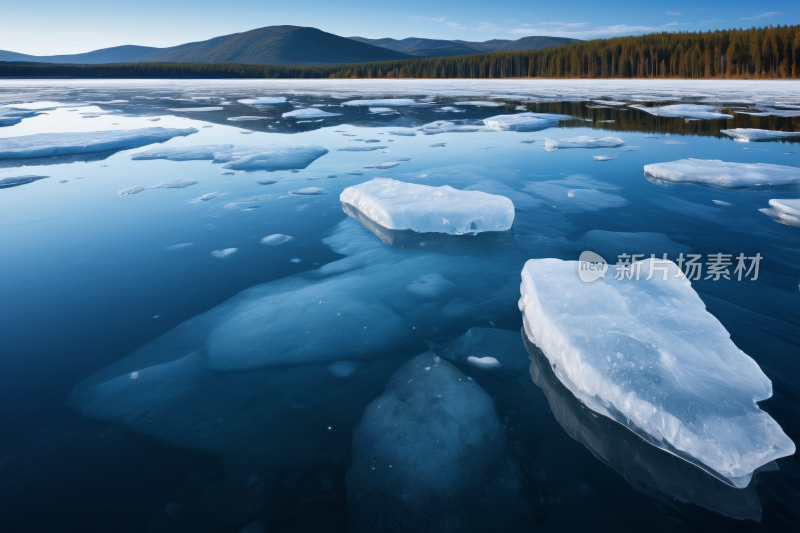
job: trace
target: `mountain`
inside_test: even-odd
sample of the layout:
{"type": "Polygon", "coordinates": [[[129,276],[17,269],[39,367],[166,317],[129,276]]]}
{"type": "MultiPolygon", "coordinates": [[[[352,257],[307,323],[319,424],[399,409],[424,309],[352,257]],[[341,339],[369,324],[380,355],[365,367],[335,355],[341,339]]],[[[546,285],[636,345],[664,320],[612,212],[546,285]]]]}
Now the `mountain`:
{"type": "Polygon", "coordinates": [[[283,65],[315,65],[338,64],[404,59],[408,59],[412,56],[400,52],[359,42],[309,27],[285,26],[272,26],[235,34],[218,37],[205,41],[181,45],[157,50],[139,57],[136,61],[145,62],[237,63],[283,65]]]}
{"type": "Polygon", "coordinates": [[[417,57],[438,57],[464,55],[479,53],[481,52],[475,48],[455,41],[418,38],[409,38],[398,40],[389,38],[377,39],[370,39],[359,37],[350,37],[350,39],[376,46],[393,50],[417,57]]]}
{"type": "Polygon", "coordinates": [[[115,63],[135,61],[140,57],[146,54],[159,50],[159,48],[142,46],[128,45],[97,50],[86,53],[67,55],[43,56],[37,56],[1,50],[0,51],[0,61],[18,61],[50,63],[91,64],[115,63]]]}
{"type": "Polygon", "coordinates": [[[502,40],[498,39],[482,42],[474,42],[458,40],[442,40],[418,38],[409,38],[398,40],[390,38],[376,39],[371,39],[360,37],[350,37],[352,40],[392,50],[417,57],[440,57],[476,54],[497,51],[533,50],[561,46],[581,42],[577,39],[543,36],[532,36],[514,40],[502,40]]]}
{"type": "Polygon", "coordinates": [[[580,42],[580,40],[560,37],[538,36],[531,36],[512,41],[498,49],[498,51],[506,51],[535,50],[563,46],[580,42]]]}

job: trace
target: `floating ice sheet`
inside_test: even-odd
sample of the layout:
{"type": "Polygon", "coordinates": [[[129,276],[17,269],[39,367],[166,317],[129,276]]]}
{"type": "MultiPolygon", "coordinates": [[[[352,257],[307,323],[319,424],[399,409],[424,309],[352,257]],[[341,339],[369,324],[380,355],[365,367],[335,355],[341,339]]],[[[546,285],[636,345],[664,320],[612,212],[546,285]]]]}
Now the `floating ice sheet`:
{"type": "Polygon", "coordinates": [[[29,110],[15,109],[10,107],[0,106],[0,127],[9,126],[17,124],[26,118],[30,118],[39,114],[39,112],[34,110],[29,110]]]}
{"type": "Polygon", "coordinates": [[[454,132],[468,132],[491,131],[496,131],[495,129],[484,125],[479,125],[453,122],[451,121],[437,121],[423,125],[418,129],[427,135],[454,132]]]}
{"type": "Polygon", "coordinates": [[[379,114],[386,115],[399,114],[399,112],[391,108],[385,107],[370,107],[369,112],[373,114],[379,114]]]}
{"type": "Polygon", "coordinates": [[[635,105],[631,106],[652,115],[666,117],[677,117],[691,119],[733,119],[732,115],[716,112],[714,106],[689,104],[678,104],[659,107],[647,107],[640,105],[635,105]]]}
{"type": "Polygon", "coordinates": [[[551,127],[556,126],[559,120],[565,120],[573,117],[567,115],[529,112],[516,114],[501,115],[484,119],[484,124],[492,129],[504,131],[537,131],[551,127]]]}
{"type": "Polygon", "coordinates": [[[502,107],[505,105],[503,102],[483,101],[463,101],[461,102],[455,102],[455,105],[467,106],[486,107],[502,107]]]}
{"type": "Polygon", "coordinates": [[[624,146],[625,142],[618,138],[612,137],[595,138],[588,136],[577,136],[579,137],[561,139],[559,142],[546,137],[544,145],[544,149],[548,151],[555,151],[560,149],[577,148],[614,148],[624,146]]]}
{"type": "Polygon", "coordinates": [[[168,111],[179,112],[206,112],[219,111],[223,110],[223,107],[218,107],[198,107],[176,108],[168,108],[168,111]]]}
{"type": "Polygon", "coordinates": [[[800,183],[800,169],[793,167],[762,163],[746,163],[724,162],[720,160],[709,160],[688,158],[672,162],[644,165],[644,173],[647,178],[657,182],[686,183],[698,184],[722,188],[741,188],[772,185],[785,185],[800,183]]]}
{"type": "Polygon", "coordinates": [[[217,258],[224,258],[238,251],[238,248],[226,248],[226,249],[211,251],[211,255],[217,258]]]}
{"type": "Polygon", "coordinates": [[[239,116],[237,117],[230,117],[226,119],[229,121],[242,122],[247,121],[251,121],[264,120],[269,118],[270,117],[258,116],[239,116]]]}
{"type": "Polygon", "coordinates": [[[225,163],[223,168],[248,171],[259,170],[273,171],[305,168],[318,158],[328,153],[327,149],[313,145],[287,145],[277,144],[262,146],[205,145],[181,147],[161,147],[131,155],[132,159],[139,160],[162,159],[177,161],[200,160],[211,160],[215,163],[225,163]]]}
{"type": "Polygon", "coordinates": [[[259,241],[262,244],[273,246],[285,243],[293,239],[293,237],[287,235],[281,234],[275,234],[264,237],[259,241]]]}
{"type": "Polygon", "coordinates": [[[378,106],[411,106],[418,105],[415,100],[411,99],[398,98],[396,99],[364,99],[352,100],[342,103],[343,106],[371,106],[369,107],[378,106]]]}
{"type": "Polygon", "coordinates": [[[654,263],[649,259],[635,264],[630,272],[634,279],[629,279],[613,265],[604,276],[588,284],[579,279],[578,262],[553,259],[529,260],[523,269],[520,304],[526,336],[545,353],[560,381],[592,410],[619,422],[652,444],[691,462],[736,487],[747,486],[755,469],[771,461],[794,453],[795,446],[771,417],[759,409],[756,403],[772,396],[772,384],[755,362],[734,345],[724,327],[709,313],[689,282],[679,278],[679,268],[670,261],[654,263]],[[655,275],[646,281],[652,263],[655,275]],[[634,278],[638,268],[642,274],[638,281],[634,278]]]}
{"type": "Polygon", "coordinates": [[[304,196],[313,195],[320,195],[324,194],[323,189],[316,187],[307,187],[299,189],[290,191],[288,192],[291,194],[304,196]]]}
{"type": "Polygon", "coordinates": [[[721,133],[733,137],[736,142],[753,142],[779,140],[792,138],[800,140],[800,132],[787,132],[766,130],[745,128],[738,128],[729,130],[721,130],[721,133]]]}
{"type": "Polygon", "coordinates": [[[338,113],[331,113],[323,111],[317,108],[304,108],[281,114],[283,118],[308,119],[325,118],[342,115],[338,113]]]}
{"type": "Polygon", "coordinates": [[[154,127],[141,129],[69,133],[44,133],[15,137],[0,138],[0,159],[23,159],[49,157],[65,155],[88,154],[117,150],[123,150],[137,148],[150,144],[165,142],[174,137],[190,135],[199,131],[194,128],[177,129],[171,128],[154,127]]]}
{"type": "Polygon", "coordinates": [[[346,147],[338,148],[337,151],[348,151],[352,152],[367,151],[373,151],[387,148],[387,146],[350,146],[346,147]]]}
{"type": "Polygon", "coordinates": [[[262,105],[269,105],[282,104],[286,103],[286,98],[281,96],[279,97],[262,97],[243,99],[238,100],[238,102],[244,104],[257,106],[262,105]]]}
{"type": "Polygon", "coordinates": [[[9,188],[27,184],[39,180],[44,179],[50,176],[26,175],[21,176],[9,177],[0,179],[0,189],[5,188],[9,188]]]}
{"type": "Polygon", "coordinates": [[[455,234],[477,233],[488,231],[504,231],[510,229],[514,219],[514,205],[508,198],[477,191],[461,191],[448,186],[438,187],[406,183],[386,178],[378,178],[346,189],[340,195],[341,201],[354,207],[374,222],[388,229],[408,229],[419,232],[433,232],[455,234]]]}

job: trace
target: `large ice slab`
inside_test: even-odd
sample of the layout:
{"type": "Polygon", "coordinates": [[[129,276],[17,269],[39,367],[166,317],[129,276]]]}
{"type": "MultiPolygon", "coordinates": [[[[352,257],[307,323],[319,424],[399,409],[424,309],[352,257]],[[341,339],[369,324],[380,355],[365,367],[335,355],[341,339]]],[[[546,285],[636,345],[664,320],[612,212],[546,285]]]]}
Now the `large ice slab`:
{"type": "Polygon", "coordinates": [[[510,229],[514,219],[514,205],[508,198],[477,191],[461,191],[448,186],[436,187],[406,183],[386,178],[378,178],[346,189],[340,195],[341,201],[354,207],[370,219],[388,229],[408,229],[419,232],[432,232],[456,234],[478,233],[488,231],[504,231],[510,229]]]}
{"type": "Polygon", "coordinates": [[[67,155],[87,154],[117,150],[122,150],[138,148],[149,144],[165,142],[174,137],[190,135],[199,131],[194,128],[181,129],[154,127],[128,130],[64,133],[44,133],[0,139],[0,159],[20,159],[37,158],[67,155]]]}
{"type": "Polygon", "coordinates": [[[791,226],[800,227],[800,199],[769,199],[770,208],[760,209],[759,211],[768,215],[778,222],[785,225],[791,226]]]}
{"type": "Polygon", "coordinates": [[[715,112],[715,106],[690,104],[678,104],[659,107],[646,107],[642,105],[635,105],[631,106],[652,115],[666,117],[675,117],[693,119],[733,119],[732,115],[715,112]]]}
{"type": "Polygon", "coordinates": [[[497,130],[508,131],[536,131],[556,126],[559,120],[565,120],[573,117],[567,115],[529,112],[527,113],[501,115],[484,119],[484,124],[489,127],[497,130]]]}
{"type": "Polygon", "coordinates": [[[320,118],[325,118],[342,115],[338,113],[331,113],[315,108],[304,108],[281,114],[283,118],[307,119],[320,118]]]}
{"type": "Polygon", "coordinates": [[[650,164],[643,167],[646,178],[656,181],[675,183],[689,183],[705,185],[722,188],[741,188],[771,185],[785,185],[800,183],[800,169],[793,167],[762,163],[746,163],[724,162],[720,160],[709,160],[689,158],[670,162],[650,164]]]}
{"type": "Polygon", "coordinates": [[[800,132],[787,132],[745,128],[738,128],[729,130],[721,130],[721,133],[733,137],[736,142],[753,142],[779,140],[793,138],[800,139],[800,132]]]}
{"type": "Polygon", "coordinates": [[[250,171],[259,170],[273,171],[305,168],[318,158],[328,153],[327,149],[314,145],[284,145],[278,144],[262,146],[205,145],[175,147],[160,147],[137,153],[130,156],[135,160],[141,160],[164,159],[174,161],[210,160],[218,164],[224,164],[225,169],[250,171]]]}
{"type": "Polygon", "coordinates": [[[653,276],[649,279],[651,259],[634,264],[631,279],[612,265],[605,276],[587,284],[579,280],[578,262],[553,259],[529,260],[522,271],[520,308],[527,337],[543,351],[560,381],[589,408],[624,425],[649,442],[691,462],[736,487],[747,486],[755,469],[773,460],[794,453],[795,446],[771,417],[759,409],[757,403],[772,396],[772,384],[754,361],[734,345],[724,327],[711,315],[689,282],[681,278],[679,268],[670,261],[654,263],[653,276]],[[635,279],[637,267],[641,274],[635,279]]]}
{"type": "Polygon", "coordinates": [[[561,139],[560,141],[556,141],[549,138],[545,139],[544,149],[548,151],[555,151],[560,149],[577,148],[614,148],[624,146],[625,142],[618,138],[614,137],[610,137],[596,138],[588,136],[577,136],[579,137],[561,139]]]}

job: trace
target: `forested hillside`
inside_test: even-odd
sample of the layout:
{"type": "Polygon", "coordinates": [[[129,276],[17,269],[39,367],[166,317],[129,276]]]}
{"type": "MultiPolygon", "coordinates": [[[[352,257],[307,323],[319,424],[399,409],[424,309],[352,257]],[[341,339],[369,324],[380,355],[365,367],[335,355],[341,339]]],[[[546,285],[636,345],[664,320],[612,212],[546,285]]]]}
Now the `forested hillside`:
{"type": "Polygon", "coordinates": [[[307,66],[244,65],[240,64],[136,63],[109,65],[52,65],[29,63],[0,63],[0,76],[15,77],[154,78],[517,78],[524,77],[559,78],[719,78],[797,79],[800,75],[800,25],[746,29],[693,32],[663,33],[589,41],[555,48],[509,52],[496,52],[464,56],[384,61],[343,65],[307,66]]]}

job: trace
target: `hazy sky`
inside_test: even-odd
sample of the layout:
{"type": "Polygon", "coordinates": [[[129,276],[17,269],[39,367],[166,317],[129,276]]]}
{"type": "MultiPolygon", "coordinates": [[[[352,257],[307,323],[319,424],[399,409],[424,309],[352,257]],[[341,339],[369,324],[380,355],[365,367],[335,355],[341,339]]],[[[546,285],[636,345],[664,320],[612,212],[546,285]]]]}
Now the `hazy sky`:
{"type": "Polygon", "coordinates": [[[6,0],[0,8],[0,49],[36,55],[68,54],[127,44],[166,47],[267,26],[284,24],[315,27],[341,36],[384,37],[420,37],[482,41],[493,39],[514,39],[529,35],[563,36],[584,39],[655,32],[792,24],[800,23],[800,1],[766,1],[757,5],[739,0],[680,1],[663,3],[634,1],[604,2],[576,0],[563,4],[556,2],[538,3],[522,0],[495,2],[442,1],[434,3],[410,0],[401,3],[356,0],[343,3],[317,0],[286,2],[246,0],[211,1],[205,0],[143,0],[135,3],[92,0],[32,0],[17,2],[6,0]]]}

